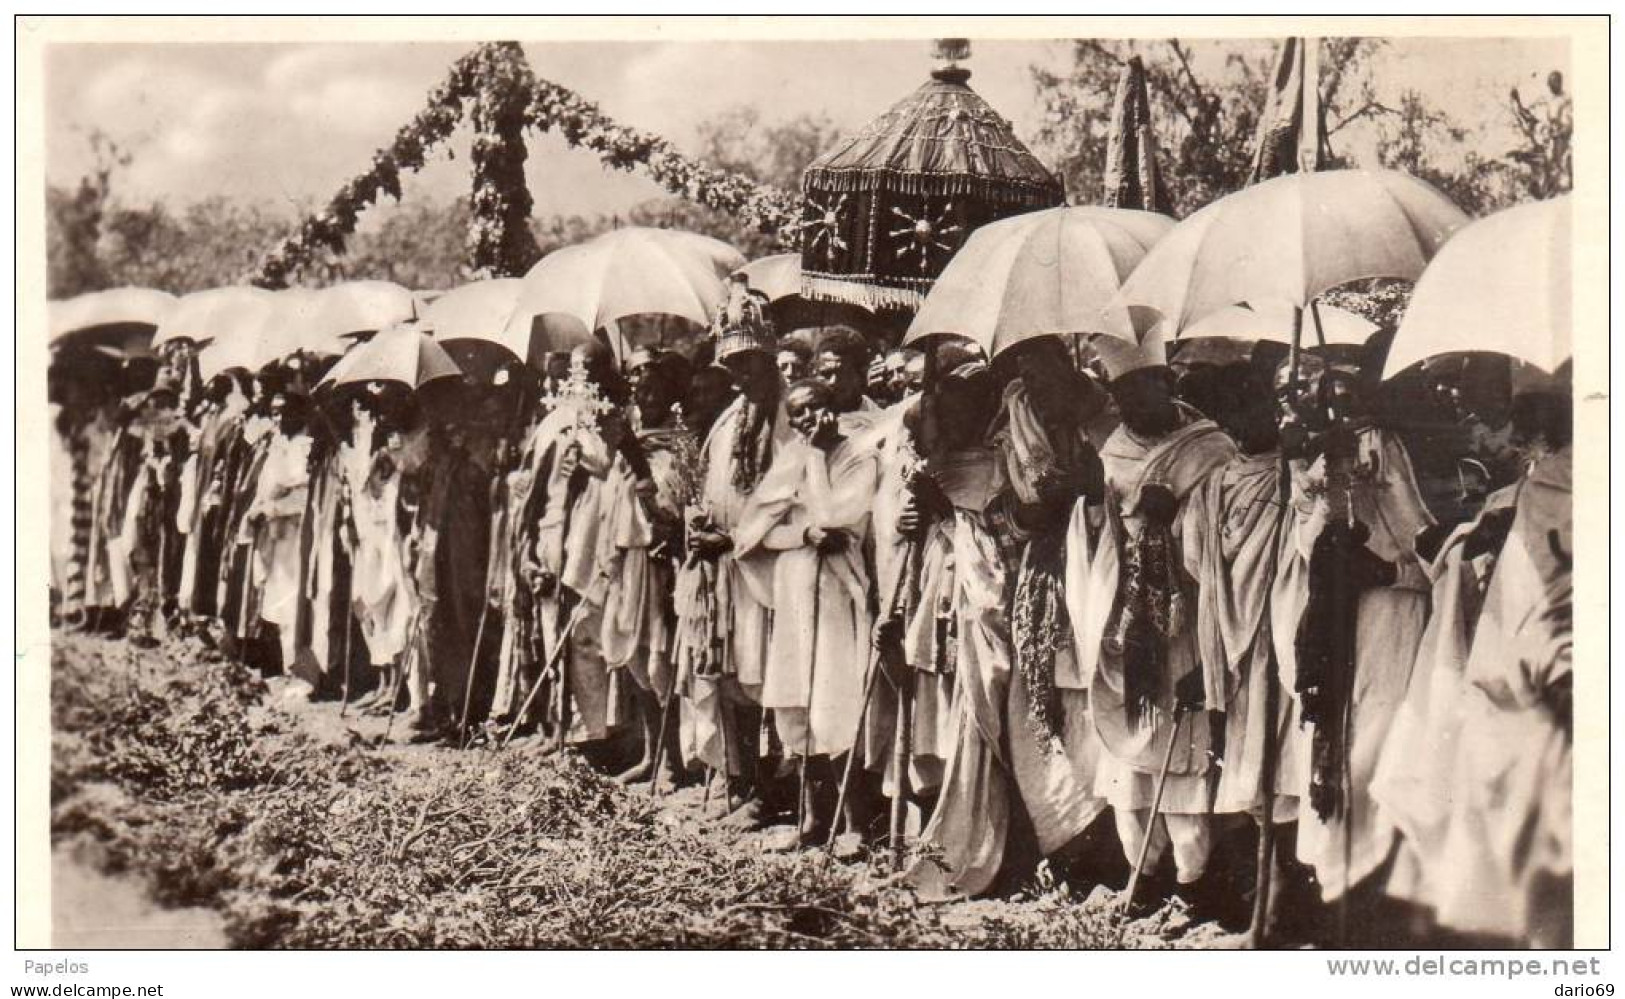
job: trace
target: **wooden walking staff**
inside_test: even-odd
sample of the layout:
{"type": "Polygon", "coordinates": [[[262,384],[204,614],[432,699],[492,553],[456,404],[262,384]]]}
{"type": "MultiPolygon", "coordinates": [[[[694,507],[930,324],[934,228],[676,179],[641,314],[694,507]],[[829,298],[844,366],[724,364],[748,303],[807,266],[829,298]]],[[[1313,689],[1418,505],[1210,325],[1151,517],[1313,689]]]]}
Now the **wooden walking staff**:
{"type": "Polygon", "coordinates": [[[415,668],[426,668],[426,657],[423,647],[424,613],[420,610],[415,613],[409,632],[411,639],[399,658],[399,665],[396,669],[386,716],[386,726],[380,742],[389,743],[392,732],[394,718],[397,713],[396,707],[402,690],[405,686],[408,670],[415,668]]]}
{"type": "MultiPolygon", "coordinates": [[[[465,689],[458,727],[459,749],[467,746],[474,682],[491,608],[489,596],[493,577],[499,564],[497,559],[489,557],[482,595],[482,605],[465,680],[465,689]]],[[[489,510],[495,519],[499,501],[505,498],[504,486],[508,469],[508,445],[506,437],[499,442],[499,458],[489,493],[489,510]]]]}
{"type": "MultiPolygon", "coordinates": [[[[1149,855],[1161,809],[1167,779],[1180,731],[1188,709],[1182,701],[1176,701],[1172,729],[1169,735],[1154,791],[1152,806],[1122,905],[1122,909],[1126,917],[1132,905],[1145,864],[1149,855]]],[[[1120,924],[1120,932],[1124,927],[1120,924]]]]}
{"type": "MultiPolygon", "coordinates": [[[[504,736],[502,743],[504,747],[513,739],[523,720],[531,708],[547,677],[558,669],[568,647],[568,641],[581,616],[580,609],[586,604],[577,603],[565,625],[562,629],[548,660],[504,736]]],[[[562,747],[563,736],[561,735],[558,741],[562,747]]]]}
{"type": "MultiPolygon", "coordinates": [[[[1275,840],[1273,810],[1279,764],[1279,733],[1273,719],[1279,711],[1279,667],[1272,653],[1265,660],[1266,679],[1264,740],[1261,765],[1261,802],[1260,829],[1250,943],[1255,948],[1264,948],[1267,940],[1275,840]]],[[[1302,326],[1302,310],[1294,310],[1289,360],[1288,397],[1295,406],[1297,396],[1302,326]]],[[[1290,459],[1283,440],[1279,448],[1279,515],[1284,529],[1290,513],[1292,483],[1290,459]]]]}
{"type": "Polygon", "coordinates": [[[667,687],[662,705],[662,715],[657,737],[649,785],[650,796],[657,796],[660,770],[664,761],[667,737],[669,730],[669,722],[675,707],[675,694],[678,683],[679,669],[676,662],[671,664],[672,675],[667,687]]]}
{"type": "Polygon", "coordinates": [[[345,627],[341,649],[343,668],[340,718],[346,717],[348,708],[350,704],[352,668],[351,661],[351,635],[353,631],[354,619],[354,613],[347,600],[345,608],[345,627]]]}
{"type": "Polygon", "coordinates": [[[823,557],[822,551],[815,548],[814,585],[812,604],[812,626],[809,667],[805,705],[805,729],[799,766],[797,818],[797,834],[805,827],[806,811],[808,758],[811,749],[813,721],[813,703],[817,668],[823,557]]]}
{"type": "MultiPolygon", "coordinates": [[[[881,658],[888,653],[877,644],[869,658],[860,710],[844,768],[830,833],[825,845],[827,850],[832,850],[840,833],[846,802],[859,753],[858,749],[864,733],[869,710],[881,671],[881,658]]],[[[907,578],[907,571],[899,573],[892,597],[891,607],[900,607],[907,578]]],[[[918,542],[910,541],[905,548],[904,559],[905,567],[909,564],[918,542]]]]}
{"type": "MultiPolygon", "coordinates": [[[[1279,766],[1281,733],[1274,720],[1280,711],[1279,665],[1273,652],[1265,658],[1266,682],[1264,704],[1265,719],[1260,781],[1261,807],[1255,895],[1249,938],[1252,948],[1263,948],[1267,941],[1275,842],[1274,803],[1279,766]]],[[[1280,527],[1283,531],[1289,526],[1292,492],[1291,466],[1285,442],[1279,443],[1279,507],[1280,527]]],[[[1295,406],[1298,391],[1302,327],[1302,309],[1295,309],[1289,355],[1288,397],[1295,406]]]]}

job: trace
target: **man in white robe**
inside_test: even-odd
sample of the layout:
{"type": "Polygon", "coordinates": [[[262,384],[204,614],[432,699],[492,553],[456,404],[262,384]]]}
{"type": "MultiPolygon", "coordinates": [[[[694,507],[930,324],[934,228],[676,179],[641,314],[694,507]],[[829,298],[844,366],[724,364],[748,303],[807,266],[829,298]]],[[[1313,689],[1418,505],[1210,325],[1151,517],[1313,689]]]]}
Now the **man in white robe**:
{"type": "MultiPolygon", "coordinates": [[[[862,706],[862,690],[870,639],[869,574],[863,554],[878,477],[878,461],[872,449],[843,435],[831,406],[833,392],[823,382],[797,382],[786,395],[787,416],[800,437],[780,450],[734,534],[734,550],[744,558],[758,551],[775,552],[772,591],[775,616],[761,698],[762,707],[771,710],[786,757],[829,763],[851,751],[862,706]]],[[[803,803],[802,837],[812,842],[829,820],[810,798],[803,803]]],[[[828,772],[820,772],[819,783],[831,784],[828,772]]]]}
{"type": "Polygon", "coordinates": [[[1042,856],[1054,855],[1078,838],[1105,810],[1106,802],[1095,790],[1098,745],[1090,718],[1088,683],[1078,664],[1067,583],[1071,543],[1099,533],[1103,484],[1100,458],[1088,429],[1106,401],[1074,367],[1069,350],[1058,337],[1047,336],[1028,339],[1000,356],[1000,363],[1013,362],[1017,375],[1004,387],[1002,411],[991,438],[998,454],[997,500],[1001,540],[1013,553],[1010,622],[1014,669],[1007,707],[1006,739],[1018,788],[1042,856]]]}
{"type": "Polygon", "coordinates": [[[522,521],[521,536],[533,539],[523,551],[526,578],[535,594],[543,664],[557,663],[554,704],[555,734],[570,744],[598,743],[610,737],[626,713],[610,678],[599,644],[607,583],[598,557],[607,479],[626,423],[619,409],[626,397],[609,349],[595,340],[571,351],[569,375],[556,387],[552,410],[539,426],[532,445],[536,473],[522,521]]]}
{"type": "Polygon", "coordinates": [[[414,533],[411,519],[417,501],[412,481],[426,457],[426,444],[422,430],[403,432],[358,405],[351,442],[341,450],[349,514],[348,556],[352,567],[351,606],[371,664],[380,671],[379,687],[362,706],[392,715],[401,689],[408,690],[416,717],[427,709],[426,695],[407,673],[422,656],[420,604],[413,580],[408,538],[414,533]]]}
{"type": "Polygon", "coordinates": [[[1443,928],[1470,939],[1548,947],[1572,947],[1572,461],[1567,396],[1556,390],[1522,394],[1514,407],[1515,439],[1530,445],[1535,455],[1524,478],[1494,496],[1479,519],[1447,542],[1435,595],[1444,589],[1453,599],[1435,609],[1411,685],[1379,769],[1373,795],[1405,836],[1389,891],[1429,908],[1443,928]]]}
{"type": "MultiPolygon", "coordinates": [[[[940,438],[923,464],[910,450],[887,461],[888,474],[893,461],[915,465],[915,481],[902,487],[900,501],[876,507],[877,526],[892,519],[898,540],[918,546],[918,587],[906,576],[914,570],[903,557],[892,558],[895,568],[882,575],[882,644],[894,628],[906,671],[892,682],[913,683],[913,742],[908,779],[912,793],[934,792],[936,805],[919,837],[928,854],[909,874],[925,898],[975,896],[992,888],[1004,860],[1015,784],[1005,743],[1006,708],[1013,666],[1006,604],[1008,568],[987,521],[1000,481],[998,449],[985,443],[988,425],[999,404],[990,374],[979,361],[949,371],[934,389],[935,422],[940,438]]],[[[874,730],[885,735],[876,752],[889,748],[894,697],[884,696],[874,730]]],[[[915,439],[921,420],[913,413],[907,441],[915,439]]],[[[897,779],[885,754],[888,794],[897,779]]],[[[883,681],[877,693],[887,696],[890,684],[883,681]]]]}
{"type": "MultiPolygon", "coordinates": [[[[253,536],[250,546],[254,560],[251,568],[253,585],[262,594],[257,608],[261,621],[276,627],[283,670],[292,671],[297,655],[295,623],[301,591],[300,531],[307,500],[311,439],[305,424],[309,402],[304,396],[289,396],[273,432],[244,526],[253,536]]],[[[295,681],[303,686],[294,688],[307,697],[312,691],[308,682],[295,681]]]]}
{"type": "MultiPolygon", "coordinates": [[[[1291,693],[1281,681],[1274,636],[1276,592],[1283,578],[1279,570],[1293,557],[1281,483],[1282,459],[1273,382],[1274,357],[1267,344],[1257,344],[1249,359],[1217,368],[1215,410],[1222,428],[1239,446],[1235,458],[1216,469],[1194,490],[1185,504],[1181,534],[1186,571],[1196,583],[1195,632],[1205,685],[1213,692],[1210,710],[1218,713],[1223,729],[1219,774],[1211,789],[1214,814],[1246,815],[1261,823],[1267,788],[1273,825],[1290,826],[1297,818],[1296,793],[1301,784],[1298,742],[1286,736],[1297,723],[1291,693]],[[1264,783],[1266,739],[1275,739],[1273,783],[1264,783]],[[1266,703],[1274,697],[1273,737],[1266,728],[1266,703]]],[[[1283,886],[1281,858],[1292,854],[1289,837],[1275,840],[1273,895],[1283,886]]]]}
{"type": "Polygon", "coordinates": [[[677,650],[683,695],[689,707],[683,726],[684,754],[725,775],[745,800],[737,820],[742,825],[759,821],[761,809],[756,769],[761,721],[761,690],[766,674],[772,615],[773,551],[737,552],[732,538],[756,489],[778,453],[792,439],[783,404],[783,386],[773,362],[774,338],[764,319],[748,308],[725,308],[715,327],[717,361],[731,372],[741,393],[715,422],[704,446],[703,474],[697,506],[688,513],[686,539],[690,554],[676,584],[677,650]]]}
{"type": "Polygon", "coordinates": [[[1111,378],[1109,387],[1123,421],[1100,450],[1106,478],[1106,523],[1097,541],[1078,528],[1069,534],[1068,591],[1080,673],[1089,690],[1089,708],[1101,745],[1094,792],[1111,803],[1126,859],[1135,864],[1147,836],[1153,837],[1143,873],[1152,876],[1164,850],[1171,842],[1178,890],[1200,904],[1211,844],[1210,728],[1201,706],[1223,703],[1224,695],[1202,672],[1194,628],[1196,588],[1184,565],[1181,512],[1202,481],[1235,457],[1235,446],[1214,423],[1173,399],[1173,380],[1156,341],[1140,346],[1098,336],[1094,345],[1111,378]],[[1166,784],[1155,826],[1150,811],[1165,760],[1166,784]]]}

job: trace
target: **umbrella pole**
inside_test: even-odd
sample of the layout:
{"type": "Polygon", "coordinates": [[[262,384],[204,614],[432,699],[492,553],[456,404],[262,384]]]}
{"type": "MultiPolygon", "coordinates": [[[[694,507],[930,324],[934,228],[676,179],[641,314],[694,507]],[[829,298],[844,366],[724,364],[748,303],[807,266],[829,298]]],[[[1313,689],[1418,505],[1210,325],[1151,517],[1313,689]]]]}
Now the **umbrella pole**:
{"type": "MultiPolygon", "coordinates": [[[[1324,348],[1327,344],[1318,307],[1318,299],[1312,299],[1310,303],[1311,314],[1314,324],[1317,341],[1320,347],[1324,348]]],[[[1301,311],[1295,321],[1294,340],[1301,338],[1301,311]]]]}
{"type": "Polygon", "coordinates": [[[824,555],[815,549],[814,584],[811,612],[812,629],[806,699],[805,728],[799,769],[798,792],[797,831],[798,837],[806,826],[808,757],[812,748],[813,706],[818,652],[821,582],[824,555]]]}

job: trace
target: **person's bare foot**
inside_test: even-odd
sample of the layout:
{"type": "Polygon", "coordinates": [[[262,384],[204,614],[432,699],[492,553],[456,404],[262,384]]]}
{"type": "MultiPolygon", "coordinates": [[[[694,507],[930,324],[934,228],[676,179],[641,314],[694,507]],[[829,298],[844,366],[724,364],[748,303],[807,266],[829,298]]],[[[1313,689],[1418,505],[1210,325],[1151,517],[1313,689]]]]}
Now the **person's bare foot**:
{"type": "Polygon", "coordinates": [[[614,776],[614,780],[621,785],[626,786],[647,782],[653,772],[653,763],[652,759],[645,758],[640,760],[628,769],[614,776]]]}
{"type": "Polygon", "coordinates": [[[750,797],[728,814],[723,820],[723,825],[729,828],[745,830],[753,830],[762,828],[764,824],[762,803],[758,798],[750,797]]]}

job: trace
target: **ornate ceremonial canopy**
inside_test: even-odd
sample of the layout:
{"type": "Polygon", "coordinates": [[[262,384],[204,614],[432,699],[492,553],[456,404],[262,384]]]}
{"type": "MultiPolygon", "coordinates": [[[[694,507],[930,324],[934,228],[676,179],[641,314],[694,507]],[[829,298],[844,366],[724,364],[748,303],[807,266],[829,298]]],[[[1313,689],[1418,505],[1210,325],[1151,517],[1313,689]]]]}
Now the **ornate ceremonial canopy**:
{"type": "Polygon", "coordinates": [[[916,308],[946,263],[974,229],[997,219],[1065,203],[1062,184],[1015,136],[1012,126],[967,85],[970,71],[956,64],[970,53],[965,40],[939,41],[936,54],[944,63],[923,86],[811,164],[803,176],[802,265],[803,291],[808,297],[849,302],[873,308],[916,308]]]}

